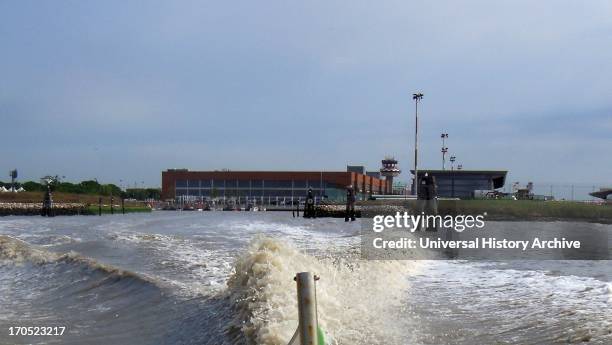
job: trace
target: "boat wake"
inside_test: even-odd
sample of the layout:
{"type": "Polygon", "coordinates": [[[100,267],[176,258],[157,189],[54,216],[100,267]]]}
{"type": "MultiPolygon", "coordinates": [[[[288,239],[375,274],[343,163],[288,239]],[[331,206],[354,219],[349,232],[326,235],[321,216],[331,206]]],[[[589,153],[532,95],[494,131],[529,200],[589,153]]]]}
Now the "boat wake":
{"type": "Polygon", "coordinates": [[[159,283],[152,278],[106,265],[73,252],[59,254],[35,248],[20,240],[6,236],[0,236],[0,305],[3,311],[0,315],[0,328],[7,329],[12,326],[66,326],[66,332],[61,338],[22,336],[5,339],[0,336],[0,344],[6,341],[17,344],[107,344],[111,343],[120,344],[217,344],[225,335],[219,324],[229,324],[231,310],[224,299],[207,296],[186,298],[173,294],[170,288],[159,283]]]}
{"type": "Polygon", "coordinates": [[[290,244],[278,239],[260,237],[253,240],[245,253],[237,259],[234,273],[228,281],[228,293],[235,310],[233,325],[234,331],[239,329],[245,336],[248,344],[267,345],[283,345],[287,343],[298,325],[296,287],[293,278],[297,272],[309,271],[321,277],[317,284],[317,294],[319,321],[326,333],[330,344],[401,344],[406,336],[403,331],[399,317],[403,303],[403,293],[407,287],[406,276],[416,269],[413,263],[406,262],[364,261],[353,255],[320,258],[302,253],[290,244]]]}

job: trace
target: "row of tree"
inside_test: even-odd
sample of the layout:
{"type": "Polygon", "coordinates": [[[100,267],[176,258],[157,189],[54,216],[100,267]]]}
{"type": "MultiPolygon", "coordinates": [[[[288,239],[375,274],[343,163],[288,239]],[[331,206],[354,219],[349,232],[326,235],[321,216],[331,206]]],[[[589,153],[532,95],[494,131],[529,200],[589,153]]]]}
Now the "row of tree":
{"type": "Polygon", "coordinates": [[[161,196],[161,189],[157,188],[128,188],[124,193],[124,197],[127,198],[139,200],[146,200],[151,199],[156,200],[160,200],[161,196]]]}
{"type": "MultiPolygon", "coordinates": [[[[107,196],[112,195],[124,198],[141,200],[150,199],[159,200],[161,192],[160,189],[152,188],[138,188],[123,190],[115,184],[101,184],[95,180],[88,180],[76,183],[61,181],[58,176],[44,176],[40,182],[29,181],[21,183],[15,182],[15,189],[22,188],[29,192],[43,192],[47,190],[47,185],[50,186],[52,191],[66,193],[100,195],[107,196]]],[[[0,186],[10,189],[12,183],[0,181],[0,186]]]]}

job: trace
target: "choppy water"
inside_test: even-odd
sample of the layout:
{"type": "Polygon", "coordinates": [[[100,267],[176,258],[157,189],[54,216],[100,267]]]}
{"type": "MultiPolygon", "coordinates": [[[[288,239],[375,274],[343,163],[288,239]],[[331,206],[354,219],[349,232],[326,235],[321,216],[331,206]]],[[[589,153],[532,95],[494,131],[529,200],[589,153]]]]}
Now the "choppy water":
{"type": "Polygon", "coordinates": [[[612,266],[609,261],[518,261],[496,262],[434,261],[364,261],[359,259],[359,224],[336,219],[293,219],[289,213],[207,212],[156,212],[152,214],[141,214],[94,217],[6,217],[0,219],[0,344],[286,344],[297,325],[294,273],[311,270],[322,277],[318,284],[319,318],[332,344],[562,344],[589,341],[596,344],[612,344],[612,266]],[[8,326],[67,326],[66,333],[60,337],[8,336],[8,326]]]}

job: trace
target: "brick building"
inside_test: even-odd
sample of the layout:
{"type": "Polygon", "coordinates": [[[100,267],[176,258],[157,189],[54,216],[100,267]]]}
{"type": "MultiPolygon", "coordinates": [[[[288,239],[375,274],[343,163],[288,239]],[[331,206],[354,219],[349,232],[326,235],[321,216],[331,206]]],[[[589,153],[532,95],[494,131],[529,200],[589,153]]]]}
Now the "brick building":
{"type": "Polygon", "coordinates": [[[351,171],[341,172],[319,171],[190,171],[186,169],[170,169],[162,172],[162,199],[166,200],[179,198],[196,200],[221,198],[226,199],[231,198],[245,200],[259,200],[264,201],[279,200],[304,200],[309,187],[318,198],[326,197],[330,200],[343,200],[346,195],[346,187],[350,185],[354,186],[359,198],[363,199],[372,194],[385,194],[390,192],[391,187],[386,181],[373,176],[351,171]]]}

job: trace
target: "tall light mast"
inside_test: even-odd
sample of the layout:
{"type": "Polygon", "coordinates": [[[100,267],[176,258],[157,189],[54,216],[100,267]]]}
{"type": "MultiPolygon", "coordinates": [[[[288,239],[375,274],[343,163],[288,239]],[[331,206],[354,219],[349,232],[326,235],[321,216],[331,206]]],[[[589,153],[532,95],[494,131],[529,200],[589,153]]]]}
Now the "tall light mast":
{"type": "Polygon", "coordinates": [[[415,135],[414,168],[414,192],[418,200],[418,105],[420,101],[424,98],[422,93],[413,93],[413,99],[415,102],[415,135]]]}
{"type": "Polygon", "coordinates": [[[451,180],[452,178],[451,187],[451,197],[455,198],[455,193],[454,188],[455,186],[454,181],[455,183],[454,176],[454,163],[456,159],[455,155],[450,157],[451,165],[451,180]]]}
{"type": "Polygon", "coordinates": [[[445,146],[445,139],[449,138],[448,137],[448,133],[442,133],[441,136],[442,142],[442,146],[441,150],[442,154],[442,170],[445,170],[445,155],[448,151],[448,147],[445,146]]]}

